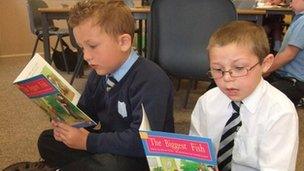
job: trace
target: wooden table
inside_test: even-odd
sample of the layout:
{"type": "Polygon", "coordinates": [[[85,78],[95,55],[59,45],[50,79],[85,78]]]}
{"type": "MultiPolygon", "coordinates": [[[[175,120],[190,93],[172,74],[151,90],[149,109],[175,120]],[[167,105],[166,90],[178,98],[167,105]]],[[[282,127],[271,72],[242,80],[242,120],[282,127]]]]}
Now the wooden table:
{"type": "Polygon", "coordinates": [[[272,7],[258,7],[254,9],[256,10],[265,11],[266,13],[266,15],[274,14],[285,15],[294,15],[294,13],[292,9],[288,7],[285,7],[276,6],[272,7]]]}
{"type": "Polygon", "coordinates": [[[257,24],[262,25],[264,16],[276,14],[281,15],[293,15],[294,13],[291,8],[275,7],[271,7],[273,8],[259,8],[241,9],[237,9],[238,16],[238,20],[244,20],[255,21],[257,24]]]}
{"type": "MultiPolygon", "coordinates": [[[[49,27],[48,23],[49,20],[60,19],[67,19],[69,14],[69,8],[39,8],[38,11],[41,12],[42,16],[43,32],[44,48],[44,52],[45,58],[49,63],[51,62],[50,51],[50,46],[48,29],[49,27]]],[[[263,20],[263,16],[273,14],[289,15],[294,13],[292,11],[290,8],[285,8],[279,7],[277,8],[259,8],[241,9],[237,9],[238,16],[238,20],[247,20],[254,21],[258,24],[262,25],[263,20]]],[[[148,22],[150,14],[150,7],[141,7],[139,8],[131,8],[131,11],[133,15],[136,20],[139,20],[139,29],[141,29],[145,28],[145,33],[149,32],[150,27],[149,24],[149,20],[148,22]],[[142,20],[147,21],[144,23],[148,24],[144,28],[142,25],[142,20]]],[[[138,47],[140,53],[142,48],[140,43],[138,47]]],[[[138,31],[141,33],[144,31],[140,30],[138,31]]],[[[144,41],[148,43],[149,40],[144,41]]],[[[146,53],[147,51],[150,49],[146,49],[146,53]]],[[[144,47],[147,48],[147,46],[144,47]]]]}
{"type": "Polygon", "coordinates": [[[263,19],[263,18],[266,14],[266,11],[264,10],[247,9],[246,9],[237,9],[238,16],[238,20],[247,20],[256,22],[257,24],[262,25],[263,19]]]}
{"type": "MultiPolygon", "coordinates": [[[[64,8],[60,7],[62,8],[39,8],[38,10],[42,15],[43,35],[43,42],[44,52],[44,56],[47,62],[50,63],[52,62],[50,51],[50,45],[48,27],[49,29],[49,22],[47,21],[54,20],[67,20],[69,15],[70,8],[64,8]]],[[[150,7],[142,7],[140,8],[131,8],[131,11],[135,19],[140,21],[148,19],[148,15],[150,14],[150,7]]],[[[142,29],[143,28],[141,24],[140,29],[142,29]]],[[[138,31],[142,32],[142,30],[140,30],[138,31]]]]}

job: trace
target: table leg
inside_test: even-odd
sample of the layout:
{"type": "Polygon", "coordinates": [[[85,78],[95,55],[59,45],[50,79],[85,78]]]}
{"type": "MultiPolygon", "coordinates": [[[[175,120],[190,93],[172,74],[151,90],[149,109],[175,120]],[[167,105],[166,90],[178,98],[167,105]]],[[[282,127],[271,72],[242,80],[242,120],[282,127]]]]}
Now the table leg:
{"type": "Polygon", "coordinates": [[[42,19],[43,35],[43,41],[44,53],[44,57],[46,61],[47,61],[50,65],[52,61],[50,52],[50,48],[49,33],[49,25],[48,18],[46,14],[42,14],[42,19]]]}
{"type": "Polygon", "coordinates": [[[253,21],[257,23],[258,25],[262,25],[263,23],[263,16],[265,15],[259,15],[261,14],[256,15],[248,14],[239,14],[238,16],[238,20],[242,20],[253,21]]]}

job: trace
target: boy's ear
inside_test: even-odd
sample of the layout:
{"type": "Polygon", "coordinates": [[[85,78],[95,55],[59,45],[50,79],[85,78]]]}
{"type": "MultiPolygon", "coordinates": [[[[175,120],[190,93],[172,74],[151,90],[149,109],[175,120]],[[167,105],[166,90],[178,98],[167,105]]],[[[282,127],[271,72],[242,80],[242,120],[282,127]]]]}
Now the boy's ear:
{"type": "Polygon", "coordinates": [[[272,54],[268,54],[270,55],[267,55],[264,59],[262,63],[262,72],[265,73],[266,73],[271,66],[274,60],[274,55],[272,54]]]}
{"type": "Polygon", "coordinates": [[[132,40],[130,35],[128,34],[123,34],[119,36],[118,39],[118,43],[120,47],[121,51],[125,52],[129,50],[131,48],[132,44],[132,40]]]}

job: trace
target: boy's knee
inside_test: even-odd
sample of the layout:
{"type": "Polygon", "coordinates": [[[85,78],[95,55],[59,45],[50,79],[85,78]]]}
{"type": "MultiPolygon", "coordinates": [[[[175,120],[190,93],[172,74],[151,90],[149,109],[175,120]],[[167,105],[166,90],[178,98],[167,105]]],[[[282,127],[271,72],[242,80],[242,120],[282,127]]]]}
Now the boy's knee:
{"type": "Polygon", "coordinates": [[[40,135],[38,139],[38,142],[37,143],[39,152],[41,155],[42,150],[43,152],[46,146],[47,147],[49,142],[52,142],[49,140],[53,138],[53,130],[44,130],[40,135]]]}

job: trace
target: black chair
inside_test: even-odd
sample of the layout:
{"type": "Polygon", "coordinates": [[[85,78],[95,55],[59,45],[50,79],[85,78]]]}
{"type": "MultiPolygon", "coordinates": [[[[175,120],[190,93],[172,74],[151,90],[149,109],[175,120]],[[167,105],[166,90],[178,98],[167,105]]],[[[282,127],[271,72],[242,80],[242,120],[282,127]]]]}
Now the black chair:
{"type": "Polygon", "coordinates": [[[83,63],[84,65],[83,53],[82,49],[79,47],[74,36],[73,31],[71,27],[69,27],[70,37],[70,41],[72,46],[77,49],[77,62],[75,67],[74,72],[70,81],[71,86],[72,85],[76,77],[79,76],[79,78],[82,74],[83,76],[83,63]]]}
{"type": "MultiPolygon", "coordinates": [[[[45,8],[49,6],[42,0],[27,0],[27,8],[30,25],[31,32],[37,37],[35,43],[34,48],[32,52],[31,59],[34,55],[39,41],[43,41],[43,34],[41,16],[40,11],[39,13],[38,8],[45,8]]],[[[53,21],[49,21],[50,28],[49,29],[49,35],[52,36],[57,36],[57,40],[54,49],[57,49],[58,43],[60,43],[62,51],[63,52],[63,48],[64,50],[63,44],[65,44],[63,37],[69,36],[69,32],[68,29],[62,29],[54,26],[54,25],[53,21]]],[[[69,72],[68,66],[66,60],[65,54],[63,53],[62,52],[63,59],[65,64],[65,70],[69,72]]]]}
{"type": "Polygon", "coordinates": [[[154,61],[162,67],[167,73],[180,79],[190,79],[191,81],[186,96],[184,107],[186,107],[190,91],[193,85],[196,80],[209,80],[206,74],[209,69],[209,63],[206,49],[210,36],[218,27],[231,21],[237,19],[237,14],[234,6],[232,2],[228,0],[153,0],[151,7],[151,31],[150,35],[151,43],[151,52],[150,59],[154,61]]]}

